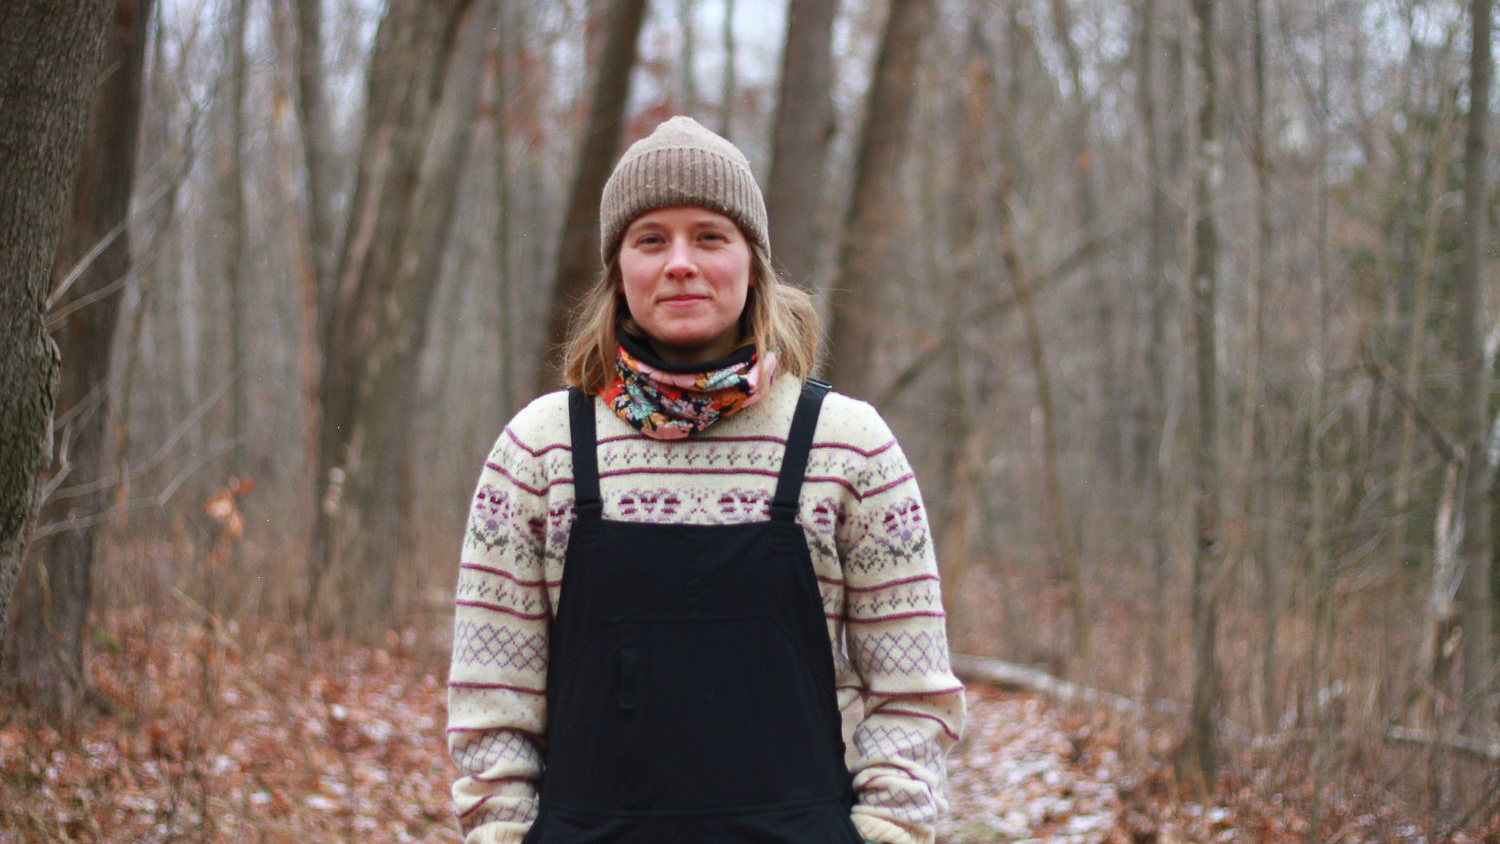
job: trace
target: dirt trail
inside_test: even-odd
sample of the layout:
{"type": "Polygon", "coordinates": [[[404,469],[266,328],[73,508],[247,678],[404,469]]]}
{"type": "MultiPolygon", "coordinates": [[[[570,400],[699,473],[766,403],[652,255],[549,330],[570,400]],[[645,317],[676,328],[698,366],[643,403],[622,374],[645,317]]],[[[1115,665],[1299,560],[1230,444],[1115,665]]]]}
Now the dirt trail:
{"type": "Polygon", "coordinates": [[[939,840],[948,844],[983,842],[1041,841],[1089,844],[1111,840],[1122,808],[1115,785],[1120,765],[1112,752],[1082,754],[1077,740],[1061,722],[1057,714],[1036,697],[994,693],[972,688],[968,697],[969,718],[964,737],[950,757],[948,791],[951,812],[939,827],[939,840]]]}

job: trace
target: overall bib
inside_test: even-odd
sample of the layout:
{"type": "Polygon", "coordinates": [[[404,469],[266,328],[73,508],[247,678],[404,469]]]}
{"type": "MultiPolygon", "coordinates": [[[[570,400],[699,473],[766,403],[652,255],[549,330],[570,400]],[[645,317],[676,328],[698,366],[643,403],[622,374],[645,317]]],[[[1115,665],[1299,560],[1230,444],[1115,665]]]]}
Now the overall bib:
{"type": "Polygon", "coordinates": [[[848,812],[853,800],[835,694],[834,672],[823,608],[803,530],[794,519],[819,409],[829,385],[809,379],[795,410],[768,522],[714,526],[632,523],[602,519],[593,398],[570,390],[570,417],[577,518],[570,533],[559,605],[551,630],[547,684],[548,730],[538,816],[524,842],[540,844],[860,844],[848,812]]]}

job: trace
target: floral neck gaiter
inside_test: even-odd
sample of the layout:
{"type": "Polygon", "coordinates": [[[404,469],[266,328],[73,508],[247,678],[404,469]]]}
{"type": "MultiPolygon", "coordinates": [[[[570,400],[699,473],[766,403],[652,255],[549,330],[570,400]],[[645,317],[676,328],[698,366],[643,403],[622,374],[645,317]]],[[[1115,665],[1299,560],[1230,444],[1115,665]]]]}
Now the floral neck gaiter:
{"type": "Polygon", "coordinates": [[[648,437],[664,440],[679,439],[701,432],[714,422],[754,404],[770,384],[776,369],[776,355],[771,351],[760,357],[752,346],[741,347],[727,357],[704,364],[701,368],[676,366],[660,361],[641,340],[622,331],[618,333],[617,378],[599,391],[599,396],[623,420],[648,437]]]}

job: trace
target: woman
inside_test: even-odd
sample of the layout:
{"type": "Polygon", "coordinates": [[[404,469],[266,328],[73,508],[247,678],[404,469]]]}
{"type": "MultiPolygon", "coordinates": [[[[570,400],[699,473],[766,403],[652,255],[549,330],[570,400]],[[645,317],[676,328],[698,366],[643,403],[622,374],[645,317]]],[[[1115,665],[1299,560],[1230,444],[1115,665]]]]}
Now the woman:
{"type": "Polygon", "coordinates": [[[483,469],[467,529],[458,586],[447,739],[461,774],[452,791],[467,842],[932,842],[947,752],[965,715],[961,686],[950,672],[934,555],[918,490],[904,456],[876,411],[809,378],[819,330],[808,296],[777,281],[770,267],[764,200],[741,151],[692,120],[677,116],[628,149],[610,177],[601,202],[601,246],[606,272],[575,318],[565,366],[571,390],[545,395],[517,414],[499,438],[483,469]],[[840,714],[864,702],[847,767],[840,714]]]}

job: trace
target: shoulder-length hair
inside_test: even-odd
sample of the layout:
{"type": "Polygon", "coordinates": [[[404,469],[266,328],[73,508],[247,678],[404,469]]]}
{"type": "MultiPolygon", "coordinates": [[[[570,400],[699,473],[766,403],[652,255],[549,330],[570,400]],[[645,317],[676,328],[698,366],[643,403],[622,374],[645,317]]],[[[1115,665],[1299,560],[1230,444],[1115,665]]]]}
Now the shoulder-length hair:
{"type": "MultiPolygon", "coordinates": [[[[750,242],[752,284],[747,291],[746,304],[740,318],[740,341],[735,348],[750,344],[759,350],[774,350],[777,355],[777,370],[805,378],[813,372],[821,333],[821,321],[808,293],[777,278],[764,248],[750,242]]],[[[564,369],[565,382],[591,395],[616,378],[617,332],[619,328],[636,335],[645,335],[629,314],[622,289],[622,280],[617,250],[597,282],[574,311],[569,326],[564,369]]]]}

